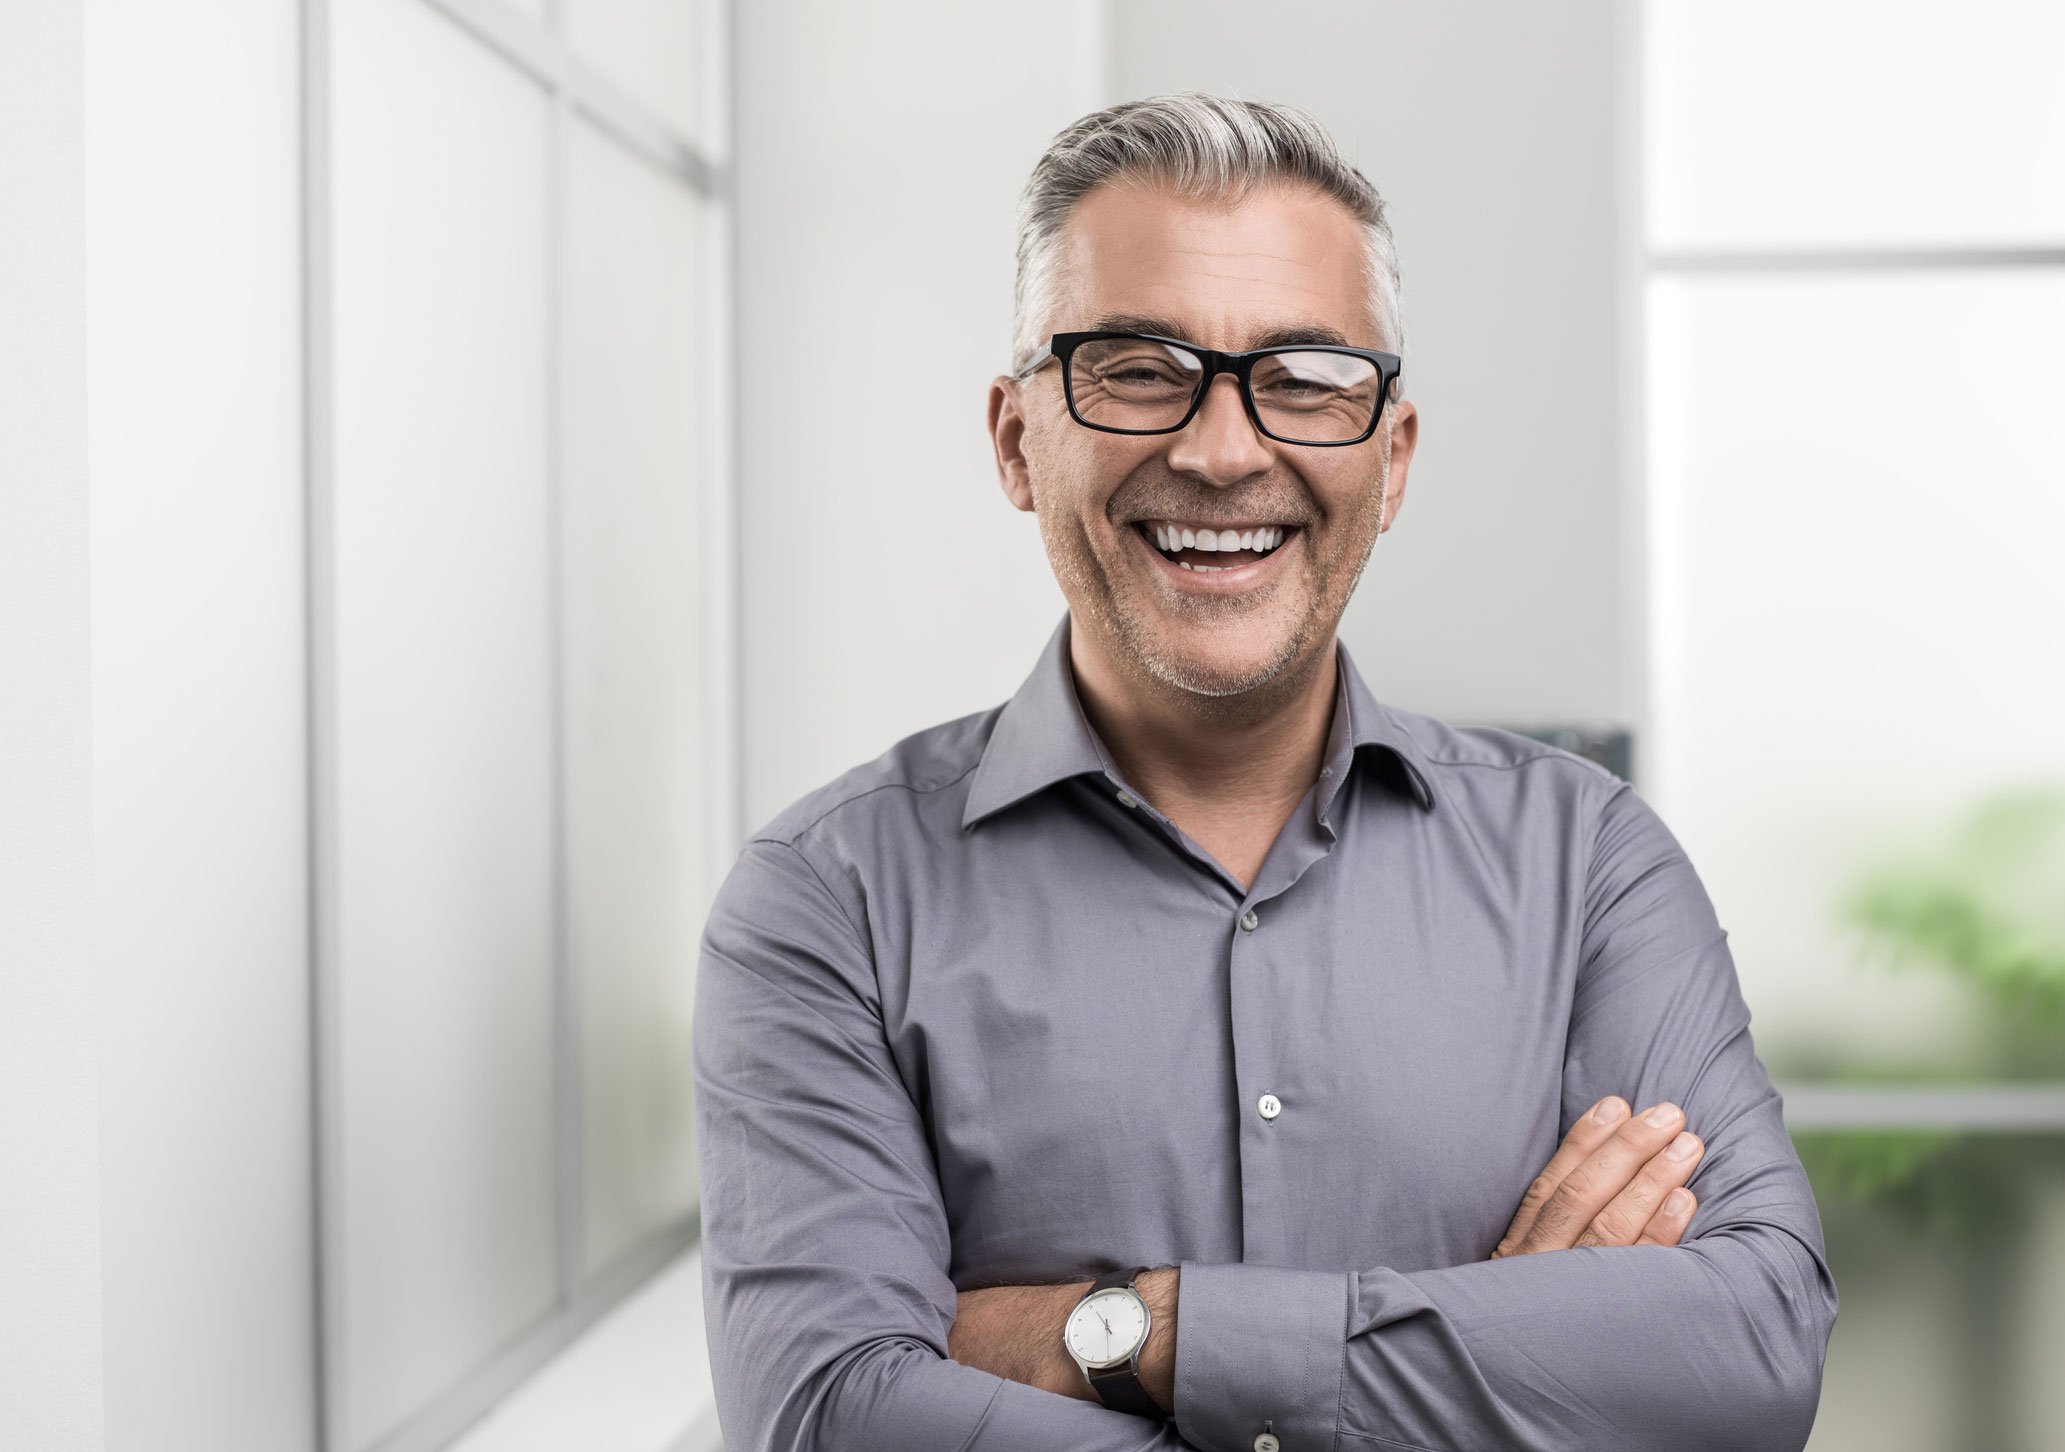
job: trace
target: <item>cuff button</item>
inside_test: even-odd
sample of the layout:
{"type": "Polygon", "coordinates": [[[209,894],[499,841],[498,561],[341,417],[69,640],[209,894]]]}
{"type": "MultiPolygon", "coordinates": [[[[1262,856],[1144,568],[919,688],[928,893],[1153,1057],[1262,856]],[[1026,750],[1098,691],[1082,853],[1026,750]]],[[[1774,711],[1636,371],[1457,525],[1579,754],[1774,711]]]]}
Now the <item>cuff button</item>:
{"type": "Polygon", "coordinates": [[[1269,1432],[1263,1432],[1255,1437],[1252,1446],[1255,1452],[1280,1452],[1280,1442],[1278,1438],[1269,1432]]]}

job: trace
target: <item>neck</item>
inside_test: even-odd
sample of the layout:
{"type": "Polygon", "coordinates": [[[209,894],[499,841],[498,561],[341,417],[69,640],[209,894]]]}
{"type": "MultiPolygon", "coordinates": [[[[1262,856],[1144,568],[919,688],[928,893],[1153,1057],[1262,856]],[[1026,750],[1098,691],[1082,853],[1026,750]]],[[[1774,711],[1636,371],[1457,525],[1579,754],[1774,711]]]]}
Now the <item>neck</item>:
{"type": "Polygon", "coordinates": [[[1203,697],[1118,667],[1110,652],[1088,632],[1072,625],[1070,648],[1077,691],[1086,715],[1129,785],[1208,851],[1244,886],[1250,883],[1281,828],[1315,780],[1322,763],[1338,685],[1337,653],[1332,643],[1258,691],[1235,697],[1203,697]]]}

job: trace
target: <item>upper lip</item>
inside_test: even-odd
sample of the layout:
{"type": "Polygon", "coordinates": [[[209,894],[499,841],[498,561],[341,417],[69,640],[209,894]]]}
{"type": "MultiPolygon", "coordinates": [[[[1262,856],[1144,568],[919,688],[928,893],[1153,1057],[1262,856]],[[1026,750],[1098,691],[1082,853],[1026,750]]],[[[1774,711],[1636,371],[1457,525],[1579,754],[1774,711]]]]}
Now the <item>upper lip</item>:
{"type": "Polygon", "coordinates": [[[1148,516],[1130,521],[1134,526],[1149,527],[1157,525],[1171,525],[1182,528],[1244,531],[1263,528],[1282,528],[1288,530],[1300,527],[1297,523],[1283,519],[1240,521],[1214,521],[1182,516],[1148,516]]]}

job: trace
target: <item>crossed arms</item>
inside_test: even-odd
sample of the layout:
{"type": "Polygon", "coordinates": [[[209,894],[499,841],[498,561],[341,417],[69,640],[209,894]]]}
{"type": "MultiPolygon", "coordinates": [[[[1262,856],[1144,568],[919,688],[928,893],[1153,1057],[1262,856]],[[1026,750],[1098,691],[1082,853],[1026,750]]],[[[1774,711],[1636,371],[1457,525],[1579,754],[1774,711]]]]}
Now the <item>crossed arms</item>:
{"type": "MultiPolygon", "coordinates": [[[[1676,1105],[1660,1103],[1636,1117],[1620,1096],[1607,1096],[1582,1116],[1526,1193],[1492,1259],[1588,1246],[1677,1245],[1694,1213],[1697,1198],[1683,1187],[1704,1150],[1676,1105]]],[[[1007,1285],[961,1292],[947,1346],[952,1361],[1060,1395],[1094,1402],[1089,1383],[1063,1349],[1061,1328],[1090,1281],[1049,1285],[1007,1285]]],[[[1135,1283],[1150,1309],[1152,1333],[1139,1358],[1139,1380],[1164,1413],[1173,1412],[1175,1353],[1180,1306],[1180,1271],[1174,1267],[1147,1270],[1135,1283]]]]}
{"type": "MultiPolygon", "coordinates": [[[[965,1326],[935,1162],[924,1124],[885,1042],[866,943],[818,873],[788,844],[753,843],[720,896],[705,943],[695,1029],[709,1339],[726,1442],[738,1452],[865,1449],[979,1452],[1251,1447],[1266,1420],[1285,1449],[1399,1449],[1799,1449],[1811,1425],[1836,1298],[1821,1257],[1818,1217],[1751,1042],[1730,959],[1696,879],[1645,809],[1609,830],[1599,852],[1626,855],[1615,890],[1589,905],[1585,953],[1564,1054],[1563,1117],[1573,1131],[1601,1098],[1679,1105],[1702,1142],[1696,1217],[1674,1244],[1608,1243],[1578,1195],[1544,1195],[1509,1249],[1571,1248],[1414,1272],[1187,1263],[1167,1276],[1174,1335],[1161,1388],[1177,1417],[1173,1426],[1120,1415],[1049,1385],[1042,1367],[968,1365],[991,1357],[981,1294],[965,1326]]],[[[1018,1308],[1010,1315],[1057,1352],[1060,1321],[1018,1308]]]]}

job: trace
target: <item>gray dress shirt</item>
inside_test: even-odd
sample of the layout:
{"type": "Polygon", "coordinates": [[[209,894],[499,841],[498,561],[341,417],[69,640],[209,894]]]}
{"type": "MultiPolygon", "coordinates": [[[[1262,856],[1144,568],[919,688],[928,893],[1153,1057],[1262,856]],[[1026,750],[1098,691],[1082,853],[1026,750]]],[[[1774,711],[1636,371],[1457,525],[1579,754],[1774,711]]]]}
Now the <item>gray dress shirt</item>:
{"type": "Polygon", "coordinates": [[[1836,1302],[1815,1207],[1751,1037],[1724,935],[1683,851],[1631,788],[1580,759],[1499,731],[1455,728],[1374,701],[1345,655],[1324,768],[1247,889],[1125,783],[1084,718],[1072,685],[1065,621],[1025,686],[1003,707],[922,733],[797,804],[750,841],[715,904],[705,938],[693,1030],[709,1341],[728,1448],[975,1452],[1172,1448],[1396,1449],[1798,1449],[1808,1436],[1836,1302]],[[1174,1423],[1137,1419],[1000,1379],[945,1358],[958,1290],[1180,1263],[1174,1423]],[[1700,1208],[1680,1247],[1583,1248],[1487,1262],[1524,1191],[1579,1115],[1606,1094],[1681,1104],[1709,1149],[1691,1184],[1700,1208]]]}

